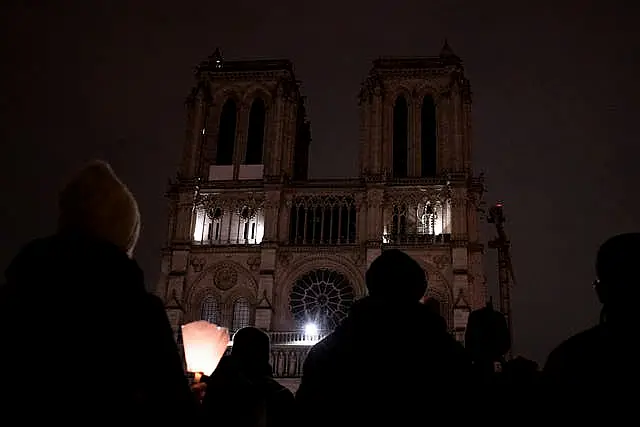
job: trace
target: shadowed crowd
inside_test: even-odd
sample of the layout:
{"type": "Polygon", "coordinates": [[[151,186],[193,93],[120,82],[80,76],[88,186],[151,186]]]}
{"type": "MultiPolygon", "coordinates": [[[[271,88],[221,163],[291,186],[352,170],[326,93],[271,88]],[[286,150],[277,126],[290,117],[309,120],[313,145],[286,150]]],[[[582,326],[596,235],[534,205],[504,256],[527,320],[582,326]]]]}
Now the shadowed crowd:
{"type": "Polygon", "coordinates": [[[0,316],[3,346],[0,356],[0,388],[2,392],[2,412],[8,425],[36,422],[84,424],[143,423],[254,426],[418,425],[440,420],[463,423],[494,417],[490,411],[512,411],[520,421],[564,415],[572,419],[606,417],[628,411],[638,375],[635,348],[638,290],[635,264],[640,258],[640,232],[617,235],[604,242],[596,255],[594,289],[603,307],[598,324],[566,340],[551,352],[542,370],[531,360],[510,356],[510,334],[504,316],[489,304],[469,314],[464,345],[452,336],[442,315],[424,297],[430,282],[421,266],[404,251],[387,249],[370,264],[365,276],[368,295],[354,303],[345,319],[326,337],[311,348],[305,360],[300,385],[295,394],[272,377],[269,334],[251,326],[235,332],[231,353],[223,357],[213,374],[191,385],[161,299],[146,291],[143,273],[133,257],[142,222],[135,198],[105,162],[94,162],[79,173],[60,194],[58,228],[53,235],[32,241],[19,251],[5,273],[6,281],[0,289],[0,316]]]}

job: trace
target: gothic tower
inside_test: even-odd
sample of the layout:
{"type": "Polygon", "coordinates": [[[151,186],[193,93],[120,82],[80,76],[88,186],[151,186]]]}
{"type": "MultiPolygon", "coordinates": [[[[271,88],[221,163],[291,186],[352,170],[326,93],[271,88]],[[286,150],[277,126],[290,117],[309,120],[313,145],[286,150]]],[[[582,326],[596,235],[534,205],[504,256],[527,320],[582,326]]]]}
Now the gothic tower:
{"type": "MultiPolygon", "coordinates": [[[[376,248],[382,234],[382,247],[398,247],[418,259],[430,258],[430,265],[451,264],[443,268],[433,268],[429,275],[432,284],[441,276],[449,276],[450,284],[439,288],[450,290],[433,296],[442,306],[441,311],[457,332],[463,331],[470,307],[481,306],[486,296],[482,260],[483,247],[478,232],[478,209],[483,188],[482,180],[474,177],[471,165],[471,97],[469,81],[465,78],[463,64],[445,41],[439,57],[389,57],[376,60],[362,86],[360,94],[360,173],[366,183],[368,204],[368,240],[370,248],[376,248]],[[379,199],[380,210],[372,209],[376,204],[379,199]],[[445,246],[451,249],[437,255],[445,246]]],[[[370,259],[377,255],[377,249],[370,249],[370,259]]]]}
{"type": "Polygon", "coordinates": [[[196,68],[196,84],[186,102],[187,124],[183,155],[177,179],[170,184],[169,192],[170,208],[167,242],[164,250],[158,294],[166,300],[169,316],[175,328],[184,322],[201,318],[236,328],[250,324],[259,324],[269,330],[271,320],[269,309],[273,279],[275,251],[270,245],[278,240],[278,218],[284,181],[307,179],[310,126],[306,118],[304,103],[290,60],[225,61],[218,49],[214,54],[196,68]]]}

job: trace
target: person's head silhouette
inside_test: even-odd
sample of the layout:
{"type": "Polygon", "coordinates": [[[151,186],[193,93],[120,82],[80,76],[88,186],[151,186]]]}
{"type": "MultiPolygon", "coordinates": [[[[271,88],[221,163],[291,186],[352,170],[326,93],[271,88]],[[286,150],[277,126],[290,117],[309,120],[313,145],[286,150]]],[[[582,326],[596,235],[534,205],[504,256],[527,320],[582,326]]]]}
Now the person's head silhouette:
{"type": "Polygon", "coordinates": [[[596,261],[596,269],[597,279],[594,286],[599,299],[603,306],[603,310],[606,320],[610,321],[622,317],[629,317],[635,311],[632,307],[636,304],[637,298],[639,281],[636,268],[636,263],[640,262],[640,233],[625,233],[613,237],[604,242],[598,250],[596,261]]]}
{"type": "Polygon", "coordinates": [[[260,329],[253,327],[245,327],[240,329],[234,334],[231,355],[233,359],[237,361],[246,369],[260,371],[270,369],[269,365],[270,349],[270,340],[268,335],[260,329]]]}
{"type": "Polygon", "coordinates": [[[414,259],[402,251],[396,249],[384,250],[381,255],[372,262],[365,276],[366,285],[371,296],[377,298],[379,297],[389,301],[404,302],[418,302],[425,294],[427,287],[427,277],[426,273],[414,259]]]}

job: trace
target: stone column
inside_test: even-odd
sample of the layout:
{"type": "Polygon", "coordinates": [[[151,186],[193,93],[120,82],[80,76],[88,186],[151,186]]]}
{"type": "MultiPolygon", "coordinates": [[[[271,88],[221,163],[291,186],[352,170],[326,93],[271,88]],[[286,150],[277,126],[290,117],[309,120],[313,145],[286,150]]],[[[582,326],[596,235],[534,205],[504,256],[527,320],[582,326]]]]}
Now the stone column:
{"type": "Polygon", "coordinates": [[[436,106],[436,118],[437,140],[437,171],[452,170],[452,159],[454,151],[451,149],[450,124],[451,120],[450,115],[450,96],[446,93],[438,98],[436,106]]]}
{"type": "Polygon", "coordinates": [[[460,187],[451,187],[450,213],[452,238],[456,239],[460,236],[465,233],[466,225],[466,216],[465,189],[460,187]]]}
{"type": "Polygon", "coordinates": [[[463,167],[464,154],[462,136],[462,120],[463,122],[461,107],[461,99],[459,89],[457,84],[455,84],[452,89],[451,96],[452,107],[453,147],[453,163],[452,167],[455,172],[460,172],[463,167]]]}
{"type": "Polygon", "coordinates": [[[356,227],[357,237],[356,242],[360,244],[367,241],[367,215],[368,209],[367,204],[365,200],[365,194],[360,192],[355,195],[355,203],[357,219],[357,229],[356,227]]]}
{"type": "Polygon", "coordinates": [[[233,158],[233,175],[234,179],[238,179],[240,165],[244,164],[246,155],[247,139],[248,136],[249,106],[242,102],[239,106],[236,130],[236,137],[233,158]]]}
{"type": "Polygon", "coordinates": [[[367,242],[380,242],[382,237],[383,227],[383,222],[382,218],[383,214],[383,210],[382,201],[383,203],[384,190],[376,188],[367,190],[367,208],[366,212],[367,216],[367,242]]]}
{"type": "Polygon", "coordinates": [[[382,96],[379,94],[375,94],[373,98],[371,109],[372,120],[371,121],[370,143],[371,145],[370,149],[371,163],[371,173],[377,175],[382,173],[383,163],[382,143],[383,131],[383,115],[382,96]]]}
{"type": "Polygon", "coordinates": [[[278,232],[279,226],[279,208],[281,204],[280,197],[282,193],[278,190],[271,190],[266,192],[265,193],[264,216],[264,231],[263,242],[266,243],[278,242],[279,240],[278,232]]]}
{"type": "Polygon", "coordinates": [[[176,221],[175,232],[173,240],[176,243],[190,244],[192,240],[193,235],[192,231],[193,227],[194,205],[194,193],[195,189],[189,188],[185,188],[178,196],[176,211],[176,221]]]}
{"type": "Polygon", "coordinates": [[[408,105],[407,144],[407,177],[413,177],[417,176],[415,165],[416,149],[417,142],[415,136],[415,124],[417,120],[416,117],[416,103],[412,96],[411,98],[407,99],[408,105]]]}
{"type": "Polygon", "coordinates": [[[201,152],[201,146],[204,139],[203,130],[205,128],[204,117],[206,106],[201,94],[198,97],[187,104],[187,111],[186,136],[184,146],[181,173],[185,178],[193,178],[198,172],[198,168],[200,161],[198,154],[201,152]]]}
{"type": "Polygon", "coordinates": [[[471,111],[472,107],[470,99],[465,99],[463,102],[463,139],[464,151],[465,155],[464,158],[464,167],[467,172],[471,174],[472,168],[472,141],[473,135],[471,115],[471,111]]]}
{"type": "Polygon", "coordinates": [[[372,130],[371,121],[372,117],[371,108],[371,101],[368,96],[361,101],[360,110],[360,154],[360,174],[364,175],[368,173],[374,173],[373,170],[372,159],[374,148],[374,143],[372,139],[372,130]]]}
{"type": "Polygon", "coordinates": [[[414,125],[414,131],[415,147],[414,158],[410,160],[412,163],[414,168],[415,176],[422,177],[422,142],[421,138],[422,128],[422,100],[416,102],[415,111],[415,115],[416,119],[414,125]]]}
{"type": "Polygon", "coordinates": [[[268,176],[280,175],[281,166],[283,133],[283,125],[284,121],[283,117],[284,105],[284,101],[281,94],[281,90],[277,90],[278,95],[274,102],[275,106],[275,111],[272,117],[273,122],[273,139],[272,152],[270,155],[271,162],[267,165],[265,165],[269,171],[264,174],[268,176]]]}
{"type": "Polygon", "coordinates": [[[280,243],[285,244],[288,242],[289,236],[289,228],[291,208],[293,205],[293,194],[285,194],[284,198],[284,202],[281,206],[279,214],[279,222],[278,239],[280,243]]]}

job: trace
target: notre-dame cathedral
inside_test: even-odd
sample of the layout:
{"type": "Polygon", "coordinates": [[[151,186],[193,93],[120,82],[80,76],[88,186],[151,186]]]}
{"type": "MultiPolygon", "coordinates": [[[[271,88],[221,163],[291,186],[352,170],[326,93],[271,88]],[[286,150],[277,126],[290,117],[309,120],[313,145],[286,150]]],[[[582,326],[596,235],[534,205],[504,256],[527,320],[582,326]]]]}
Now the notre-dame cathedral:
{"type": "Polygon", "coordinates": [[[170,213],[158,292],[165,301],[168,315],[177,333],[180,325],[201,318],[234,330],[252,324],[271,333],[275,374],[282,380],[299,378],[310,342],[303,328],[310,323],[317,325],[319,335],[331,330],[346,314],[353,301],[367,294],[363,276],[370,262],[387,248],[400,248],[415,258],[429,275],[428,297],[436,301],[453,334],[462,339],[469,311],[484,305],[487,292],[483,269],[483,245],[479,237],[478,208],[483,189],[482,179],[473,176],[472,161],[471,90],[460,59],[446,43],[438,57],[386,57],[375,60],[359,91],[360,157],[358,179],[308,179],[311,127],[305,113],[305,100],[290,60],[259,60],[225,61],[218,50],[196,68],[196,83],[186,102],[187,126],[180,169],[169,189],[170,213]]]}

